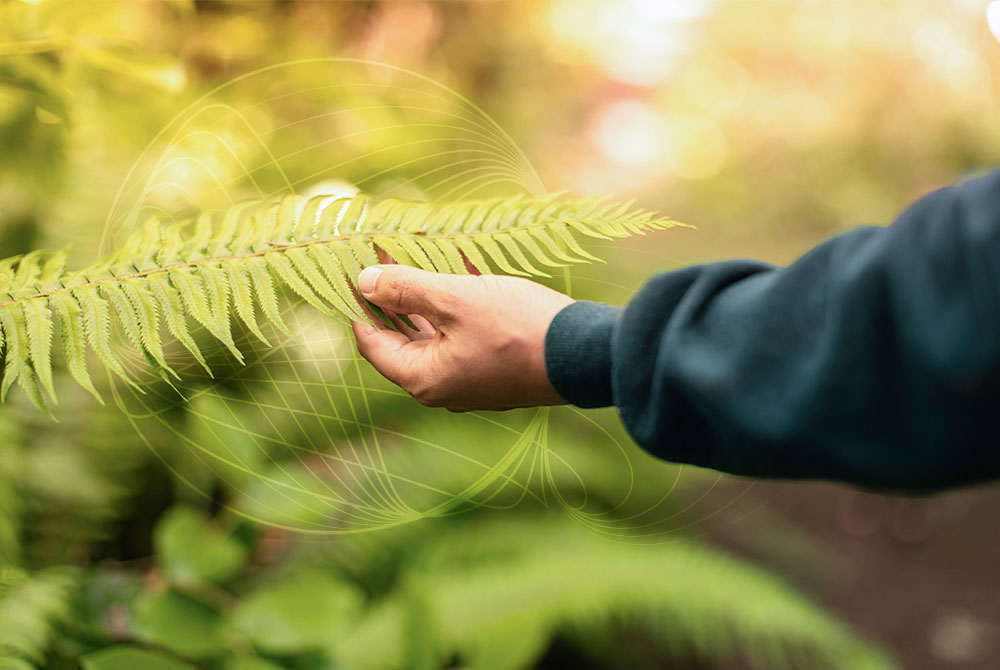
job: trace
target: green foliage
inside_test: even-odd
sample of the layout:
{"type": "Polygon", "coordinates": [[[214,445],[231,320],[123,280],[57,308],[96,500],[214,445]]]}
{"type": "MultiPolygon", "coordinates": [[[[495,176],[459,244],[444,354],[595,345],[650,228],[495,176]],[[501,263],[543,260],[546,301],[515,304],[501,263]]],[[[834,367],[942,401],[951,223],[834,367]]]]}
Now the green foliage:
{"type": "Polygon", "coordinates": [[[213,607],[189,595],[171,590],[149,595],[137,603],[134,627],[137,637],[141,640],[163,647],[184,657],[203,658],[215,655],[223,644],[223,619],[213,607]]]}
{"type": "MultiPolygon", "coordinates": [[[[726,665],[742,653],[759,668],[867,669],[891,668],[891,662],[781,581],[756,568],[681,537],[653,544],[637,536],[613,543],[585,531],[562,516],[542,515],[529,522],[515,517],[481,515],[468,522],[428,525],[411,541],[354,545],[368,564],[403,566],[355,582],[344,572],[309,561],[271,575],[236,598],[220,598],[207,583],[185,594],[175,590],[147,592],[135,606],[134,638],[183,658],[232,667],[297,667],[295,659],[311,659],[320,667],[347,667],[358,670],[448,667],[449,659],[460,659],[462,667],[486,670],[525,670],[534,666],[556,634],[579,641],[581,649],[625,626],[648,631],[658,642],[645,652],[726,665]],[[376,594],[375,582],[388,578],[393,585],[381,595],[365,595],[359,585],[376,594]]],[[[118,668],[100,655],[85,658],[84,667],[118,668]]],[[[184,552],[197,552],[195,542],[184,542],[184,552]]]]}
{"type": "Polygon", "coordinates": [[[255,591],[236,608],[233,614],[233,626],[245,635],[261,651],[276,655],[289,654],[321,648],[329,645],[330,641],[343,638],[355,624],[362,612],[364,597],[357,587],[318,569],[304,569],[272,581],[255,591]]]}
{"type": "Polygon", "coordinates": [[[8,669],[41,667],[45,661],[46,649],[55,632],[55,626],[69,615],[71,600],[78,583],[77,572],[66,568],[51,568],[31,575],[16,569],[0,567],[0,668],[8,669]]]}
{"type": "Polygon", "coordinates": [[[99,651],[82,658],[82,665],[85,670],[136,670],[140,668],[144,670],[193,670],[193,666],[175,659],[130,645],[117,645],[99,651]]]}
{"type": "MultiPolygon", "coordinates": [[[[178,282],[123,282],[113,298],[98,289],[100,310],[87,309],[75,295],[47,301],[52,327],[26,325],[14,364],[37,399],[48,393],[27,347],[51,339],[53,349],[90,349],[87,357],[50,354],[61,424],[44,421],[17,392],[0,411],[0,563],[20,566],[0,568],[0,611],[53,564],[79,564],[82,596],[66,625],[36,609],[35,657],[54,670],[314,670],[354,656],[376,667],[532,668],[557,635],[574,651],[580,668],[734,667],[722,646],[764,668],[793,668],[854,667],[880,657],[850,635],[837,653],[838,625],[808,606],[794,589],[681,533],[661,536],[665,547],[616,547],[561,520],[540,520],[534,504],[504,510],[501,524],[481,511],[369,535],[307,540],[263,525],[235,521],[230,505],[261,518],[326,528],[336,516],[313,459],[256,447],[239,428],[249,426],[287,443],[328,448],[331,437],[316,426],[298,427],[293,412],[230,421],[234,400],[288,398],[292,408],[308,407],[314,386],[294,385],[291,365],[239,392],[218,381],[177,411],[131,362],[149,360],[168,379],[175,379],[151,354],[152,315],[130,302],[154,294],[159,343],[171,368],[203,364],[223,379],[232,362],[203,333],[221,299],[211,279],[186,268],[178,282]],[[147,410],[166,413],[174,431],[142,424],[142,438],[117,405],[98,408],[70,377],[100,382],[94,364],[143,380],[147,410]],[[187,443],[240,458],[249,473],[205,462],[187,443]],[[179,497],[206,506],[200,492],[211,493],[217,516],[174,504],[179,497]],[[785,634],[813,652],[793,657],[774,638],[785,634]],[[350,636],[382,634],[366,649],[350,636]],[[603,579],[620,586],[621,598],[601,589],[603,579]],[[117,344],[138,339],[140,357],[117,344]],[[185,616],[211,624],[193,630],[185,616]],[[129,333],[118,321],[131,310],[129,333]]],[[[667,266],[740,255],[783,263],[841,227],[892,217],[914,194],[995,159],[997,96],[986,95],[995,64],[983,58],[981,15],[941,16],[903,3],[771,3],[718,2],[672,78],[659,88],[607,85],[598,56],[620,62],[627,40],[567,46],[565,26],[553,23],[577,2],[457,4],[262,2],[246,3],[88,3],[50,0],[0,5],[0,257],[73,243],[81,258],[96,258],[101,232],[117,233],[109,207],[137,155],[170,118],[206,91],[260,66],[354,50],[440,78],[484,105],[519,142],[548,185],[634,195],[715,232],[671,244],[621,245],[604,253],[614,268],[574,272],[574,296],[621,303],[630,287],[667,266]],[[958,79],[911,37],[928,21],[969,48],[958,79]],[[636,133],[630,126],[603,121],[621,103],[647,111],[658,164],[631,161],[636,133]],[[688,180],[669,171],[714,160],[708,139],[724,140],[715,176],[688,180]],[[840,28],[877,16],[879,50],[866,49],[840,28]],[[810,72],[809,87],[789,72],[810,72]]],[[[136,181],[153,187],[124,192],[123,204],[175,215],[280,192],[293,185],[318,182],[320,167],[372,193],[434,200],[456,185],[480,186],[497,175],[449,168],[421,180],[416,151],[467,161],[486,154],[457,154],[453,137],[419,136],[418,123],[465,125],[451,103],[361,77],[354,84],[341,66],[283,70],[217,93],[210,102],[245,113],[246,128],[211,117],[188,118],[196,138],[163,155],[184,168],[154,175],[138,165],[136,181]],[[440,110],[408,116],[406,106],[440,106],[440,110]],[[323,108],[338,114],[301,122],[323,108]]],[[[686,469],[659,506],[674,472],[639,456],[629,506],[617,507],[624,477],[604,456],[608,444],[573,421],[551,427],[549,443],[574,466],[554,460],[549,482],[573,503],[616,510],[602,520],[624,542],[640,543],[619,528],[647,521],[699,535],[713,524],[694,511],[676,518],[717,476],[686,469]]],[[[410,436],[419,430],[488,464],[508,447],[495,434],[375,393],[372,425],[350,425],[351,439],[375,440],[379,428],[410,436]]],[[[273,306],[287,288],[279,267],[227,283],[233,342],[249,358],[246,334],[279,345],[284,334],[273,306]]],[[[387,469],[446,492],[463,490],[475,469],[386,438],[387,469]]],[[[317,377],[340,403],[358,378],[317,377]]],[[[523,491],[509,486],[488,501],[500,508],[513,508],[523,491]]],[[[342,294],[333,302],[309,287],[331,314],[359,307],[342,294]]],[[[30,670],[36,663],[20,655],[0,657],[0,669],[30,670]]],[[[801,557],[770,562],[769,570],[801,575],[801,557]]],[[[437,249],[451,265],[465,252],[446,245],[437,249]]],[[[550,237],[575,257],[587,257],[555,233],[550,237]]],[[[549,267],[524,247],[520,251],[537,270],[549,267]]],[[[362,250],[352,247],[333,260],[346,264],[362,250]]],[[[507,265],[526,271],[498,240],[507,265]]],[[[757,538],[772,551],[777,544],[769,531],[757,538]]],[[[551,261],[566,261],[536,239],[551,261]]],[[[632,31],[624,19],[611,32],[632,31]]]]}
{"type": "Polygon", "coordinates": [[[21,468],[20,437],[17,425],[8,417],[0,415],[0,565],[17,563],[20,559],[20,520],[22,503],[16,487],[16,481],[21,468]]]}
{"type": "Polygon", "coordinates": [[[5,348],[1,400],[16,381],[38,407],[46,409],[43,392],[55,403],[52,366],[55,313],[59,318],[63,352],[69,372],[79,384],[99,398],[87,368],[86,352],[88,344],[108,369],[137,388],[111,343],[114,326],[165,380],[179,375],[167,362],[161,325],[207,369],[207,363],[193,337],[189,318],[206,330],[242,362],[243,356],[232,338],[232,313],[263,343],[270,344],[257,321],[257,310],[272,327],[290,335],[279,314],[275,283],[280,283],[323,314],[370,320],[356,298],[355,278],[363,267],[378,262],[375,246],[385,250],[399,262],[431,271],[466,273],[466,260],[486,272],[492,265],[509,274],[549,276],[534,264],[555,268],[595,258],[579,246],[573,234],[609,239],[677,225],[674,221],[599,198],[563,200],[557,195],[541,198],[513,198],[437,204],[384,200],[372,206],[363,194],[350,198],[289,196],[274,204],[256,201],[240,204],[219,215],[204,213],[195,219],[165,226],[152,220],[125,240],[113,255],[79,271],[66,271],[68,248],[46,257],[38,251],[0,261],[0,344],[5,348]]]}
{"type": "MultiPolygon", "coordinates": [[[[751,659],[754,667],[771,669],[878,669],[894,667],[882,653],[860,640],[785,583],[759,569],[678,535],[654,542],[628,534],[613,542],[581,528],[564,515],[525,515],[480,512],[458,522],[444,520],[367,536],[345,537],[332,552],[298,543],[298,560],[269,564],[267,559],[240,571],[226,592],[205,579],[174,586],[152,578],[134,599],[113,586],[114,572],[92,573],[83,586],[89,602],[105,602],[102,613],[124,605],[130,612],[130,626],[94,646],[109,630],[109,621],[81,610],[73,615],[76,625],[62,634],[62,647],[96,650],[80,659],[85,670],[204,667],[216,670],[273,670],[339,666],[357,670],[442,669],[457,659],[462,667],[480,670],[525,670],[534,667],[557,634],[588,655],[612,654],[616,664],[643,658],[696,658],[712,667],[728,667],[738,655],[751,659]],[[656,643],[634,653],[614,641],[625,630],[646,631],[656,643]]],[[[33,574],[10,568],[0,574],[0,623],[14,622],[0,628],[10,668],[41,667],[57,621],[66,618],[79,577],[63,569],[33,574]]],[[[207,520],[186,505],[168,511],[157,526],[157,565],[189,564],[203,563],[207,520]]]]}
{"type": "Polygon", "coordinates": [[[365,669],[400,667],[413,655],[407,644],[409,626],[431,627],[440,644],[435,669],[455,654],[473,668],[529,668],[558,629],[589,637],[617,621],[630,622],[652,632],[675,655],[687,654],[725,666],[739,652],[749,654],[760,668],[886,668],[892,665],[880,652],[853,637],[843,627],[776,578],[713,550],[679,538],[667,543],[645,543],[637,538],[611,543],[557,518],[543,517],[532,523],[482,520],[457,526],[421,544],[413,576],[426,600],[421,618],[412,618],[409,591],[404,590],[375,608],[335,649],[345,667],[365,669]]]}
{"type": "Polygon", "coordinates": [[[190,507],[178,506],[169,511],[158,524],[153,535],[161,570],[170,582],[179,586],[196,585],[205,582],[224,582],[234,577],[246,563],[248,551],[244,543],[214,526],[199,510],[190,507]]]}

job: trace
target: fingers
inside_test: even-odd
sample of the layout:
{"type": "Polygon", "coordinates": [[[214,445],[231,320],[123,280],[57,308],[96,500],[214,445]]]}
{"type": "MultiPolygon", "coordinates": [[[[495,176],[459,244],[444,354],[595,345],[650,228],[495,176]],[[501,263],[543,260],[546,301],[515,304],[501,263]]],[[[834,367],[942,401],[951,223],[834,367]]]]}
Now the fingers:
{"type": "Polygon", "coordinates": [[[461,300],[455,290],[455,276],[431,273],[407,266],[395,265],[379,265],[366,268],[358,276],[358,287],[365,298],[387,311],[404,314],[418,314],[426,317],[434,326],[450,322],[455,315],[461,300]]]}
{"type": "Polygon", "coordinates": [[[432,336],[435,332],[434,326],[425,318],[417,314],[410,315],[411,322],[419,329],[420,333],[432,336]]]}
{"type": "Polygon", "coordinates": [[[380,373],[391,381],[404,387],[414,367],[413,363],[416,352],[412,349],[404,349],[412,341],[404,334],[387,329],[380,330],[362,322],[352,322],[352,327],[357,341],[359,353],[373,365],[380,373]]]}
{"type": "MultiPolygon", "coordinates": [[[[390,311],[386,313],[387,318],[396,326],[399,331],[404,333],[412,340],[432,338],[437,330],[426,318],[417,314],[409,315],[410,321],[416,326],[416,330],[400,320],[396,314],[390,311]]],[[[397,264],[390,254],[377,245],[373,245],[380,264],[391,265],[397,264]]],[[[472,268],[471,273],[479,274],[466,259],[465,263],[467,268],[472,268]]],[[[374,315],[364,306],[365,311],[374,319],[374,315]]]]}

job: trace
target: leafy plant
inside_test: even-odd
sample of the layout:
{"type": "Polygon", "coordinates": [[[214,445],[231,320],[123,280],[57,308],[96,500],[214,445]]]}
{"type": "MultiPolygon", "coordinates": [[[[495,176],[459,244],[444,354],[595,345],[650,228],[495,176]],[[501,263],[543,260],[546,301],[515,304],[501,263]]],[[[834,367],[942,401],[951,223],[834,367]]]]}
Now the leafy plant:
{"type": "Polygon", "coordinates": [[[574,233],[607,239],[678,225],[672,220],[596,198],[562,200],[559,194],[542,198],[512,198],[437,204],[384,200],[373,204],[366,195],[348,198],[287,196],[279,202],[248,201],[217,215],[203,213],[194,220],[164,225],[153,219],[126,239],[114,254],[79,271],[66,271],[69,248],[48,256],[38,251],[0,261],[0,341],[6,351],[0,401],[16,381],[39,408],[47,411],[43,391],[56,403],[52,369],[53,313],[59,317],[66,367],[78,383],[100,399],[86,366],[87,344],[108,369],[138,389],[112,345],[112,327],[119,327],[133,346],[164,379],[179,375],[167,362],[160,324],[212,374],[192,334],[189,318],[204,328],[242,362],[243,356],[233,339],[230,323],[234,315],[262,342],[269,343],[257,320],[257,312],[278,331],[291,336],[278,311],[276,284],[282,284],[324,314],[369,320],[356,296],[354,279],[364,266],[377,263],[376,245],[400,262],[433,271],[467,273],[466,261],[487,272],[491,263],[508,274],[549,276],[533,263],[549,267],[596,259],[577,244],[574,233]]]}
{"type": "Polygon", "coordinates": [[[4,670],[29,670],[44,661],[46,649],[54,635],[54,627],[58,621],[67,617],[71,608],[71,598],[78,584],[76,571],[66,567],[51,568],[34,574],[29,574],[17,568],[0,566],[0,667],[4,670]]]}
{"type": "MultiPolygon", "coordinates": [[[[859,639],[777,577],[681,536],[667,543],[649,543],[636,536],[614,544],[585,531],[563,515],[474,514],[461,522],[430,522],[413,534],[409,528],[345,541],[339,557],[300,550],[296,559],[242,574],[229,574],[217,584],[176,579],[169,572],[171,561],[208,566],[216,549],[194,540],[221,530],[201,513],[179,507],[161,518],[156,534],[179,536],[158,546],[157,563],[165,579],[152,580],[132,603],[118,602],[131,612],[129,627],[81,658],[87,670],[152,667],[255,668],[278,669],[343,667],[358,670],[456,667],[484,670],[519,670],[536,667],[556,636],[565,638],[596,667],[638,667],[644,660],[689,658],[723,667],[742,654],[760,668],[821,668],[879,669],[893,667],[881,651],[859,639]],[[627,630],[647,631],[652,639],[645,649],[629,650],[614,641],[627,630]],[[354,574],[351,564],[361,559],[366,572],[354,574]]],[[[22,615],[8,637],[18,645],[0,656],[0,667],[27,668],[43,665],[43,649],[52,634],[51,622],[67,614],[68,585],[65,571],[38,578],[11,572],[19,591],[0,601],[4,614],[17,608],[22,615]]],[[[63,641],[98,627],[85,613],[63,641]]],[[[88,577],[90,598],[110,573],[88,577]]]]}
{"type": "MultiPolygon", "coordinates": [[[[231,515],[231,508],[329,522],[330,506],[301,504],[318,487],[315,461],[282,449],[262,450],[226,424],[258,427],[261,434],[326,451],[332,442],[321,421],[297,424],[315,386],[298,382],[292,363],[226,386],[232,359],[187,307],[167,271],[159,273],[216,381],[199,374],[178,384],[189,403],[134,367],[118,309],[135,312],[123,277],[138,272],[124,256],[122,272],[102,268],[96,296],[104,306],[111,354],[143,387],[142,405],[167,419],[134,425],[118,406],[96,407],[60,364],[53,371],[61,424],[47,421],[17,392],[0,411],[0,608],[20,614],[0,655],[0,668],[112,670],[306,670],[335,667],[407,667],[554,668],[733,667],[732,656],[745,656],[762,668],[860,667],[890,663],[781,580],[709,546],[705,524],[687,510],[716,476],[645,460],[623,507],[620,464],[608,454],[606,436],[589,434],[576,414],[556,411],[547,449],[557,451],[545,483],[588,513],[609,510],[598,530],[630,544],[617,546],[558,515],[544,515],[541,476],[520,487],[488,493],[492,508],[464,506],[463,515],[319,541],[231,515]],[[288,477],[302,493],[231,473],[200,457],[189,445],[258,455],[247,470],[288,477]],[[77,585],[26,610],[17,605],[71,564],[77,585]],[[265,401],[286,397],[295,412],[264,411],[265,401]],[[656,531],[665,544],[648,546],[637,535],[656,531]],[[74,603],[66,618],[63,595],[74,603]]],[[[199,94],[247,71],[291,59],[330,55],[347,43],[409,63],[418,31],[410,21],[394,21],[414,39],[389,40],[384,29],[393,3],[131,3],[128,7],[51,0],[0,5],[0,257],[73,241],[89,264],[121,176],[153,135],[199,94]]],[[[725,169],[715,178],[671,184],[652,171],[611,161],[603,169],[582,154],[586,182],[628,188],[719,226],[711,255],[728,255],[735,247],[786,257],[790,221],[809,238],[867,211],[872,221],[890,215],[912,184],[990,159],[990,114],[965,115],[979,122],[929,125],[883,86],[854,86],[816,140],[823,156],[861,158],[803,163],[800,142],[773,143],[774,127],[815,135],[815,119],[798,105],[771,105],[803,87],[787,74],[789,61],[820,66],[815,101],[851,82],[902,76],[891,44],[881,62],[816,61],[814,23],[782,8],[772,17],[794,29],[765,33],[732,5],[699,46],[699,76],[679,76],[647,100],[667,129],[690,129],[691,105],[746,97],[750,116],[713,107],[708,130],[718,124],[729,150],[725,169]],[[732,35],[777,57],[749,62],[731,50],[732,35]],[[895,123],[865,123],[874,108],[895,123]]],[[[187,170],[176,187],[153,192],[143,206],[200,211],[285,187],[318,179],[316,168],[346,150],[337,175],[372,192],[436,198],[455,183],[417,177],[414,148],[452,160],[455,138],[429,134],[415,145],[416,121],[455,131],[456,109],[417,91],[409,97],[383,86],[350,86],[338,68],[323,69],[321,81],[312,69],[272,70],[267,77],[216,93],[211,102],[248,111],[263,142],[243,142],[245,130],[200,117],[175,159],[211,162],[209,171],[187,170]],[[338,111],[320,122],[299,123],[320,107],[338,111]],[[411,116],[405,103],[441,108],[411,116]],[[346,143],[315,143],[331,134],[348,134],[346,143]]],[[[560,40],[528,40],[497,25],[525,23],[516,2],[478,12],[431,2],[441,36],[412,67],[424,72],[447,72],[457,88],[483,101],[532,151],[544,173],[580,179],[552,139],[590,131],[582,105],[613,103],[622,92],[562,67],[550,77],[522,77],[525,63],[549,59],[560,40]],[[466,58],[465,45],[482,35],[475,58],[466,58]]],[[[338,440],[371,439],[383,428],[474,448],[485,463],[508,446],[496,430],[477,430],[396,396],[377,392],[371,417],[331,434],[338,440]]],[[[477,466],[384,440],[388,469],[440,490],[462,490],[477,466]]],[[[199,363],[176,339],[158,302],[154,314],[165,358],[178,373],[199,363]]],[[[631,283],[664,265],[656,244],[616,266],[616,282],[631,283]]],[[[254,346],[229,283],[226,313],[235,346],[249,359],[254,346]]],[[[35,397],[42,397],[26,323],[13,371],[26,368],[35,397]]],[[[704,157],[704,133],[677,132],[677,157],[704,157]]],[[[459,158],[472,188],[495,179],[489,164],[459,158]]],[[[360,365],[348,379],[317,376],[338,402],[360,378],[360,365]]],[[[251,293],[254,318],[269,341],[285,336],[251,293]]],[[[801,577],[802,558],[770,555],[770,570],[801,577]]],[[[201,270],[184,269],[213,319],[210,290],[201,270]]],[[[604,281],[581,284],[593,299],[615,301],[622,296],[604,281]]],[[[57,306],[45,300],[53,341],[67,336],[57,306]]],[[[912,67],[914,97],[936,85],[912,67]]],[[[241,227],[276,202],[247,204],[241,227]]],[[[264,263],[276,293],[292,287],[264,263]]],[[[574,258],[585,258],[553,231],[550,238],[574,258]]],[[[85,319],[74,341],[92,349],[85,319]]],[[[281,314],[305,343],[296,312],[281,314]]],[[[330,314],[346,313],[309,286],[330,314]]],[[[178,231],[186,245],[199,227],[190,223],[178,231]]],[[[155,291],[145,278],[133,278],[143,296],[155,291]]],[[[53,257],[31,254],[38,274],[53,257]]],[[[352,294],[339,296],[353,312],[361,307],[352,294]]],[[[216,236],[226,215],[215,214],[209,225],[216,236]]],[[[28,296],[61,287],[31,284],[28,296]]],[[[505,262],[523,269],[498,240],[505,262]]],[[[16,275],[27,256],[6,265],[16,275]]],[[[948,80],[933,90],[948,99],[948,80]]],[[[548,266],[521,247],[532,265],[548,266]]],[[[550,260],[562,260],[535,237],[550,260]]],[[[169,221],[151,244],[163,243],[169,221]]],[[[140,338],[141,361],[152,357],[140,338]]],[[[422,248],[416,257],[438,266],[422,248]]]]}
{"type": "MultiPolygon", "coordinates": [[[[653,632],[657,641],[650,652],[669,650],[674,659],[689,656],[726,666],[741,652],[751,657],[756,668],[885,668],[891,665],[882,653],[855,637],[779,579],[703,545],[678,537],[667,543],[648,543],[634,536],[612,543],[585,531],[560,516],[542,514],[529,521],[488,514],[458,524],[440,525],[437,532],[425,529],[412,552],[411,569],[401,576],[401,588],[361,616],[351,632],[329,647],[345,668],[372,669],[407,667],[414,638],[435,641],[429,669],[443,667],[447,658],[462,658],[462,667],[485,670],[532,667],[557,633],[580,637],[577,643],[586,650],[586,640],[623,623],[653,632]],[[422,612],[414,619],[415,597],[422,612]]],[[[623,667],[634,667],[625,652],[613,660],[623,667]]]]}

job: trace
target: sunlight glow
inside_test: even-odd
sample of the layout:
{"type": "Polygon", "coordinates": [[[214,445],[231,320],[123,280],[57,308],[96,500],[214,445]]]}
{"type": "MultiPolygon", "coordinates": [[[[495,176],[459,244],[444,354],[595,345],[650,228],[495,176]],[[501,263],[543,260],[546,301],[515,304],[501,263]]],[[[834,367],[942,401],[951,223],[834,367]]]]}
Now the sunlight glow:
{"type": "Polygon", "coordinates": [[[584,53],[608,75],[620,82],[641,86],[654,86],[665,82],[675,73],[682,57],[690,51],[694,35],[694,24],[708,15],[713,8],[714,0],[560,0],[553,4],[549,18],[554,36],[558,42],[584,53]]]}
{"type": "Polygon", "coordinates": [[[592,129],[592,141],[602,155],[614,162],[631,167],[651,169],[664,164],[668,143],[666,128],[662,115],[654,108],[641,100],[627,99],[617,101],[603,109],[599,114],[592,129]]]}
{"type": "Polygon", "coordinates": [[[990,94],[990,72],[982,57],[969,47],[961,34],[957,32],[954,26],[934,20],[927,19],[919,24],[913,35],[914,50],[925,63],[928,71],[938,77],[959,95],[969,99],[978,99],[990,94]]]}
{"type": "Polygon", "coordinates": [[[608,105],[597,115],[591,130],[591,141],[604,158],[625,168],[648,175],[671,173],[684,179],[696,180],[714,177],[723,167],[730,152],[725,135],[717,123],[708,118],[680,116],[670,117],[645,101],[634,99],[623,99],[608,105]]]}
{"type": "Polygon", "coordinates": [[[987,8],[987,18],[988,24],[992,33],[999,43],[1000,41],[1000,0],[994,0],[987,8]]]}

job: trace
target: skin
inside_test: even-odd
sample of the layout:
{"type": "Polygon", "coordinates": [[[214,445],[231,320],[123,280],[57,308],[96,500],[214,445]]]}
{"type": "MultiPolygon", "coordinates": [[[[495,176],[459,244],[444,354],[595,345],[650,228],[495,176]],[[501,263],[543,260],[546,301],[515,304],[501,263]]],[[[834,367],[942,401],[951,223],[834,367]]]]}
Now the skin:
{"type": "Polygon", "coordinates": [[[546,374],[544,355],[545,333],[556,314],[574,300],[568,296],[526,279],[497,275],[461,275],[432,273],[406,266],[388,264],[368,267],[359,274],[358,285],[363,296],[387,312],[402,332],[376,328],[358,321],[352,324],[360,353],[382,374],[427,407],[444,407],[452,411],[499,410],[564,403],[553,388],[546,374]],[[394,314],[407,314],[419,331],[405,326],[394,314]]]}

